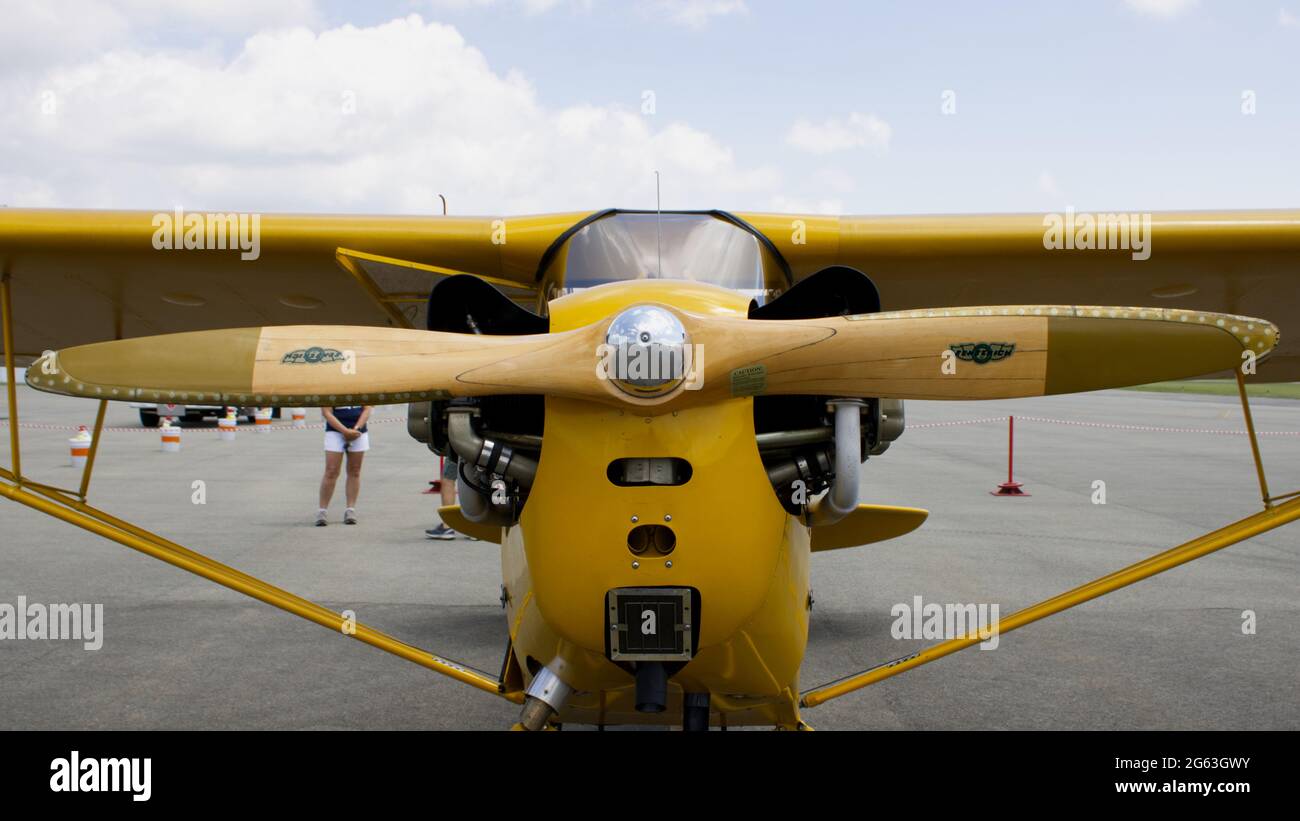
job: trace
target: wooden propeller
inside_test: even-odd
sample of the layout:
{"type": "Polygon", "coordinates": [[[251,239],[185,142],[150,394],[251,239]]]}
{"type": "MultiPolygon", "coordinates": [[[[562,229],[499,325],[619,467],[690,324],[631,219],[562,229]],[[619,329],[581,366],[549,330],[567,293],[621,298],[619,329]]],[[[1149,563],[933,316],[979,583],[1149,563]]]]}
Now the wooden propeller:
{"type": "Polygon", "coordinates": [[[1198,311],[1084,306],[1004,306],[918,310],[805,320],[762,320],[694,315],[661,306],[677,314],[688,335],[693,373],[660,397],[625,393],[598,368],[609,319],[567,332],[522,336],[482,336],[392,328],[341,326],[284,326],[191,332],[90,344],[44,355],[28,369],[27,383],[42,391],[103,399],[272,406],[394,402],[462,396],[540,394],[667,409],[714,402],[737,396],[792,394],[962,400],[1025,397],[1112,388],[1229,370],[1270,352],[1280,340],[1276,326],[1260,319],[1198,311]]]}
{"type": "Polygon", "coordinates": [[[1261,359],[1278,344],[1277,326],[1260,319],[1207,312],[1094,306],[989,306],[890,312],[821,319],[780,321],[708,320],[691,338],[705,345],[707,383],[701,392],[800,394],[952,400],[998,399],[1080,392],[1177,379],[1236,368],[1248,359],[1261,359]]]}
{"type": "Polygon", "coordinates": [[[593,366],[579,367],[595,348],[596,327],[563,333],[520,336],[489,336],[363,326],[274,326],[179,333],[83,345],[43,356],[28,368],[27,382],[35,388],[56,393],[105,399],[194,402],[265,406],[287,405],[328,405],[343,402],[386,403],[458,396],[531,393],[586,397],[598,381],[593,366]]]}

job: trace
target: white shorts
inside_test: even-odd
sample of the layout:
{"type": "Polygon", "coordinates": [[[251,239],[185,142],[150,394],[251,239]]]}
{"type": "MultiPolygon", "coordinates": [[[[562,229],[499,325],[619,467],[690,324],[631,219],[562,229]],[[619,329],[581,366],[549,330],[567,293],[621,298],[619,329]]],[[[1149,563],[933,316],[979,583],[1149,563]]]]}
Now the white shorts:
{"type": "Polygon", "coordinates": [[[364,432],[356,439],[350,442],[345,439],[342,433],[328,428],[325,432],[324,446],[325,452],[341,453],[346,450],[354,452],[366,452],[369,448],[368,432],[364,432]]]}

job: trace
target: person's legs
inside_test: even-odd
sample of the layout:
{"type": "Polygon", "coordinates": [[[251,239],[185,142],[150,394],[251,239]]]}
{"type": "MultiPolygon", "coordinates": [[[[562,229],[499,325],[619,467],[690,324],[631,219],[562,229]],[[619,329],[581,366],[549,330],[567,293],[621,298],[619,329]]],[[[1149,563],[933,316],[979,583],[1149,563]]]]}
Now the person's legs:
{"type": "Polygon", "coordinates": [[[321,509],[327,509],[330,503],[340,471],[343,458],[343,452],[327,452],[325,454],[325,471],[320,485],[319,500],[321,509]]]}
{"type": "Polygon", "coordinates": [[[366,452],[349,450],[347,454],[347,475],[345,488],[346,504],[348,508],[355,508],[360,488],[360,479],[362,463],[366,452]]]}
{"type": "MultiPolygon", "coordinates": [[[[444,506],[456,505],[457,487],[456,481],[459,476],[459,466],[458,461],[448,460],[445,464],[444,476],[441,490],[442,502],[444,506]]],[[[445,528],[448,533],[454,535],[458,532],[441,523],[439,527],[445,528]]],[[[474,537],[466,535],[471,541],[478,541],[474,537]]]]}
{"type": "MultiPolygon", "coordinates": [[[[458,474],[458,462],[453,458],[444,458],[440,489],[441,501],[443,506],[456,505],[456,482],[458,474]]],[[[444,540],[450,540],[455,538],[456,532],[450,528],[443,522],[439,522],[435,527],[425,531],[429,538],[444,540]]]]}

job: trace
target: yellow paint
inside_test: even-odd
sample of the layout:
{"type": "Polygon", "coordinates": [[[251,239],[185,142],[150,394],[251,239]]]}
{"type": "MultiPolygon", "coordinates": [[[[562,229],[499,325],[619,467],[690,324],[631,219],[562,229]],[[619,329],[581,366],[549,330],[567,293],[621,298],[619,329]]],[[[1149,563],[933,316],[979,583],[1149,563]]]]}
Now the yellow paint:
{"type": "MultiPolygon", "coordinates": [[[[678,723],[683,692],[710,691],[715,723],[806,728],[798,716],[799,669],[806,643],[810,550],[844,546],[894,528],[910,531],[925,513],[895,508],[890,526],[859,513],[810,542],[810,530],[778,505],[755,449],[751,398],[647,410],[553,397],[546,403],[546,432],[537,480],[520,524],[499,534],[508,621],[514,655],[526,681],[544,663],[578,691],[560,718],[565,721],[678,723]],[[633,711],[631,674],[605,658],[604,598],[610,588],[658,586],[693,587],[701,593],[699,653],[671,679],[668,710],[655,716],[633,711]],[[630,455],[682,457],[693,465],[693,479],[683,487],[615,487],[605,477],[609,460],[630,455]],[[632,555],[625,543],[635,515],[640,523],[667,523],[678,537],[670,556],[632,555]]],[[[591,325],[634,303],[655,302],[698,316],[744,317],[749,298],[727,290],[691,282],[644,280],[605,286],[554,299],[566,248],[537,281],[542,254],[581,214],[510,218],[462,218],[266,215],[261,219],[263,258],[246,264],[233,250],[180,257],[154,250],[149,212],[68,212],[7,209],[0,216],[5,359],[11,375],[14,359],[85,336],[88,341],[227,325],[253,307],[279,326],[302,310],[315,310],[314,323],[408,324],[393,304],[410,296],[406,275],[470,271],[500,285],[535,292],[556,333],[591,325]],[[358,258],[397,260],[398,275],[344,277],[332,264],[340,246],[361,249],[358,258]],[[13,339],[10,282],[26,304],[63,306],[57,321],[29,322],[13,339]],[[121,270],[132,271],[131,289],[121,289],[121,270]]],[[[1071,312],[1101,310],[1073,305],[1078,282],[1106,280],[1108,294],[1181,301],[1154,318],[1190,321],[1216,309],[1247,313],[1260,300],[1284,319],[1300,313],[1290,281],[1300,234],[1299,212],[1155,215],[1156,257],[1136,264],[1119,252],[1061,253],[1043,248],[1041,215],[879,218],[744,215],[777,245],[799,279],[828,264],[850,264],[870,273],[888,310],[870,321],[899,319],[978,282],[980,302],[996,301],[1008,291],[1069,304],[1071,312]],[[1265,283],[1227,301],[1219,295],[1242,274],[1222,274],[1224,258],[1265,283]]],[[[23,481],[14,441],[14,471],[0,470],[1,495],[329,628],[342,631],[342,616],[92,509],[71,492],[23,481]]],[[[1300,517],[1300,500],[1293,500],[1014,615],[1001,623],[1007,631],[1300,517]]],[[[517,691],[501,693],[494,678],[356,624],[353,637],[485,691],[521,701],[517,691]]],[[[878,669],[805,694],[807,707],[970,645],[949,642],[892,667],[878,669]]],[[[1294,347],[1269,363],[1274,377],[1295,371],[1294,347]]],[[[1264,347],[1251,328],[1227,328],[1243,346],[1264,347]]],[[[1265,504],[1294,496],[1270,497],[1259,468],[1265,504]]]]}
{"type": "MultiPolygon", "coordinates": [[[[1212,532],[1017,612],[998,622],[995,632],[1000,635],[1096,598],[1296,520],[1300,518],[1300,498],[1271,507],[1212,532]]],[[[903,658],[807,691],[802,697],[801,706],[812,707],[980,643],[981,639],[977,636],[950,639],[903,658]]]]}
{"type": "MultiPolygon", "coordinates": [[[[528,216],[495,216],[247,214],[250,236],[253,216],[260,239],[257,258],[246,259],[240,248],[192,250],[154,248],[159,220],[175,221],[175,212],[71,210],[0,208],[0,263],[12,279],[14,302],[28,318],[14,328],[13,350],[21,366],[42,352],[111,339],[256,325],[337,324],[407,327],[417,307],[392,304],[390,297],[428,288],[422,266],[470,273],[531,290],[544,251],[567,229],[587,215],[583,212],[528,216]],[[372,259],[395,259],[407,264],[367,275],[339,264],[339,248],[354,249],[372,259]]],[[[207,218],[206,212],[185,211],[185,215],[207,218]]]]}
{"type": "MultiPolygon", "coordinates": [[[[727,723],[797,724],[798,672],[807,638],[809,531],[778,504],[755,448],[752,398],[739,398],[650,417],[636,410],[548,397],[545,434],[538,475],[519,525],[506,531],[502,547],[504,581],[511,597],[507,607],[516,654],[528,678],[543,663],[578,691],[562,719],[614,723],[680,723],[680,687],[711,692],[713,709],[734,711],[727,723]],[[631,699],[632,675],[605,657],[605,596],[608,589],[640,586],[693,587],[700,593],[700,641],[696,657],[672,677],[669,708],[658,716],[635,713],[631,699]],[[617,487],[605,475],[611,460],[631,455],[681,457],[692,464],[693,477],[683,486],[617,487]],[[666,523],[677,535],[677,546],[669,556],[635,555],[626,546],[634,515],[640,523],[666,523]]],[[[685,282],[648,280],[593,288],[551,302],[553,333],[582,326],[636,303],[657,302],[695,313],[743,316],[749,299],[724,289],[685,282]]]]}
{"type": "Polygon", "coordinates": [[[400,657],[448,677],[516,703],[523,702],[520,694],[502,692],[496,679],[485,673],[415,647],[315,603],[269,584],[96,509],[74,497],[71,492],[27,482],[25,487],[19,484],[13,472],[0,468],[0,495],[102,537],[116,542],[238,592],[400,657]]]}
{"type": "Polygon", "coordinates": [[[814,528],[811,547],[814,552],[826,551],[864,545],[896,538],[918,529],[930,514],[924,509],[908,507],[859,504],[856,509],[842,520],[832,525],[814,528]]]}
{"type": "Polygon", "coordinates": [[[449,506],[440,506],[438,510],[439,516],[443,523],[455,530],[483,541],[494,544],[501,544],[503,528],[474,522],[466,518],[457,504],[449,506]]]}

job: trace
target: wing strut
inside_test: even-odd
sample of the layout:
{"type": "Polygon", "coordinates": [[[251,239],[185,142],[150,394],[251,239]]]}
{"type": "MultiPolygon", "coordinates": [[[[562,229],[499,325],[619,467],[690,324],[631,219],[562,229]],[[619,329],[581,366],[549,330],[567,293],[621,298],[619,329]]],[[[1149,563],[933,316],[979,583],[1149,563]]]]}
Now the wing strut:
{"type": "MultiPolygon", "coordinates": [[[[1300,519],[1300,491],[1270,497],[1242,375],[1238,370],[1237,381],[1264,506],[1263,510],[1229,525],[1010,615],[997,623],[996,631],[999,635],[1047,617],[1293,521],[1300,519]]],[[[810,708],[979,643],[981,639],[977,633],[966,638],[952,639],[833,682],[804,691],[801,695],[800,706],[810,708]]]]}
{"type": "Polygon", "coordinates": [[[6,382],[11,465],[20,487],[22,482],[22,478],[18,426],[14,357],[14,342],[11,297],[11,273],[5,269],[0,275],[0,333],[4,350],[4,362],[6,382]]]}
{"type": "Polygon", "coordinates": [[[346,635],[461,682],[516,703],[524,701],[522,692],[508,692],[500,681],[486,673],[419,649],[361,623],[354,623],[335,612],[212,559],[88,505],[85,501],[95,454],[102,430],[107,401],[100,400],[91,450],[78,492],[41,484],[24,477],[21,470],[15,380],[11,294],[7,274],[0,277],[0,320],[3,336],[12,469],[0,468],[0,495],[266,603],[346,635]]]}
{"type": "MultiPolygon", "coordinates": [[[[995,630],[1001,634],[1057,613],[1300,518],[1300,498],[1294,498],[1128,567],[1000,619],[995,630]]],[[[908,656],[887,662],[865,671],[804,692],[799,703],[804,707],[812,707],[982,642],[978,634],[968,638],[951,639],[908,656]]]]}
{"type": "Polygon", "coordinates": [[[522,702],[522,693],[504,693],[496,677],[409,645],[361,623],[352,624],[340,614],[246,574],[98,510],[56,489],[28,484],[28,489],[19,487],[12,472],[0,468],[0,491],[3,496],[231,589],[346,635],[471,686],[503,697],[517,703],[522,702]]]}

